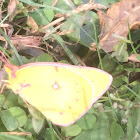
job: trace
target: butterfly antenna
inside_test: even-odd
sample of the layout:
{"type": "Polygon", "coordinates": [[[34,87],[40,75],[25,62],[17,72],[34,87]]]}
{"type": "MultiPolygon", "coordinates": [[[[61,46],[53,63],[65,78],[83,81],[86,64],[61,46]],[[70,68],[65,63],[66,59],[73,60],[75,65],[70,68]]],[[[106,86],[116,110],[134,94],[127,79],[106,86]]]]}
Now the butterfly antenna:
{"type": "Polygon", "coordinates": [[[6,64],[7,63],[11,63],[9,61],[3,52],[0,50],[0,55],[1,53],[0,59],[6,64]]]}
{"type": "MultiPolygon", "coordinates": [[[[1,53],[0,59],[4,62],[6,67],[10,69],[12,71],[16,69],[17,69],[19,68],[15,65],[12,65],[3,52],[0,50],[0,55],[1,53]]],[[[13,73],[13,75],[14,75],[14,74],[13,73]]]]}

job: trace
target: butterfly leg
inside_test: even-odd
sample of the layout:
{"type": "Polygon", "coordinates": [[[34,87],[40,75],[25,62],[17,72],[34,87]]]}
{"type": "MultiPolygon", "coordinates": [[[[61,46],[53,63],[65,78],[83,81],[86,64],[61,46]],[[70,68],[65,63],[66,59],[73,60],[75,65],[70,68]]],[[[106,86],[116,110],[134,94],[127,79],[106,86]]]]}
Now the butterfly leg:
{"type": "Polygon", "coordinates": [[[1,82],[5,83],[3,84],[1,89],[0,90],[0,95],[2,93],[5,87],[5,86],[9,85],[9,81],[7,80],[1,80],[1,82]]]}
{"type": "Polygon", "coordinates": [[[7,84],[5,82],[2,86],[2,88],[0,90],[0,95],[3,91],[3,90],[7,84]]]}
{"type": "Polygon", "coordinates": [[[28,102],[26,100],[22,99],[24,103],[28,106],[29,106],[28,102]]]}

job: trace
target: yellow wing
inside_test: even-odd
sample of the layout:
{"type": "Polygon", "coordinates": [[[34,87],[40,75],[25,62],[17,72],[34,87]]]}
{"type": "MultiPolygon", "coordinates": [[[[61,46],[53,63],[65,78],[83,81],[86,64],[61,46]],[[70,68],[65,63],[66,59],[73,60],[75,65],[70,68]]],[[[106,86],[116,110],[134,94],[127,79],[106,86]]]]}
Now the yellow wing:
{"type": "Polygon", "coordinates": [[[9,72],[11,88],[14,92],[18,92],[21,97],[39,110],[46,118],[50,120],[55,124],[62,126],[67,126],[73,123],[88,111],[88,110],[92,105],[107,89],[110,85],[112,81],[112,76],[107,73],[98,69],[87,67],[80,67],[69,65],[62,64],[58,63],[48,63],[42,62],[44,63],[38,62],[40,63],[33,63],[24,65],[18,69],[15,73],[15,77],[13,79],[9,72]]]}
{"type": "Polygon", "coordinates": [[[88,79],[94,86],[95,89],[93,98],[94,98],[94,103],[97,100],[104,94],[111,84],[113,79],[111,75],[106,72],[96,68],[86,67],[75,67],[74,69],[71,67],[66,68],[73,71],[76,73],[78,73],[82,75],[88,79]]]}
{"type": "Polygon", "coordinates": [[[66,126],[72,124],[84,114],[85,114],[87,110],[91,107],[93,102],[94,86],[84,77],[62,67],[46,66],[34,66],[30,67],[27,67],[20,69],[16,72],[16,78],[11,79],[11,87],[14,92],[19,92],[19,95],[25,100],[35,107],[50,120],[55,124],[63,126],[66,126]]]}

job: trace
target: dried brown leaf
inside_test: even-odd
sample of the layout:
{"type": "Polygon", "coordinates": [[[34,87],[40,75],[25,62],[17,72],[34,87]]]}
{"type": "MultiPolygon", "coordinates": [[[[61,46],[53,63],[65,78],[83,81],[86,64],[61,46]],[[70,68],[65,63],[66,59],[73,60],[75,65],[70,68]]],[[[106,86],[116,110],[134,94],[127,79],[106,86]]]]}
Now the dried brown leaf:
{"type": "Polygon", "coordinates": [[[134,62],[140,62],[140,61],[137,57],[138,55],[140,57],[140,53],[139,55],[138,53],[136,57],[136,54],[133,54],[127,58],[129,59],[127,60],[134,62]]]}
{"type": "MultiPolygon", "coordinates": [[[[9,2],[7,12],[8,10],[8,14],[11,13],[11,14],[14,13],[15,10],[17,5],[18,5],[19,1],[17,0],[10,0],[9,2]]],[[[10,19],[12,18],[10,17],[9,17],[10,19]]]]}
{"type": "Polygon", "coordinates": [[[10,39],[12,43],[16,46],[30,46],[31,47],[38,46],[42,43],[41,42],[42,37],[38,36],[12,36],[10,39]]]}
{"type": "MultiPolygon", "coordinates": [[[[42,37],[40,36],[25,36],[27,37],[23,36],[12,36],[10,39],[10,40],[16,48],[18,51],[25,49],[25,47],[31,47],[41,49],[43,49],[38,46],[42,43],[42,37]]],[[[6,42],[5,38],[2,36],[0,36],[0,40],[4,41],[5,42],[6,42]]]]}
{"type": "Polygon", "coordinates": [[[31,33],[33,33],[37,32],[39,27],[38,26],[34,19],[32,17],[28,16],[28,23],[31,27],[32,28],[31,33]]]}
{"type": "Polygon", "coordinates": [[[102,24],[103,25],[101,30],[103,31],[102,35],[100,37],[100,44],[103,49],[107,52],[111,52],[114,50],[114,46],[119,42],[119,39],[112,35],[114,34],[119,36],[126,37],[128,34],[128,22],[131,28],[134,24],[140,21],[140,1],[138,0],[123,0],[123,1],[116,3],[109,9],[108,10],[105,16],[99,12],[98,11],[100,21],[102,24]]]}
{"type": "Polygon", "coordinates": [[[5,42],[6,41],[4,37],[0,35],[0,40],[5,42]]]}

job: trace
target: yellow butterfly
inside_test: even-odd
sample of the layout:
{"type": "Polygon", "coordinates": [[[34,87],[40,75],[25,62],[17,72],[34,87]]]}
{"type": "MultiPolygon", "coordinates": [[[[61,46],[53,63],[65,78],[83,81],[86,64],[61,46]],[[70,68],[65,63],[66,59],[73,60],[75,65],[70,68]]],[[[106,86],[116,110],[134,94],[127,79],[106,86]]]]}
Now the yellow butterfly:
{"type": "Polygon", "coordinates": [[[111,84],[113,79],[111,75],[99,69],[94,68],[90,67],[76,66],[66,64],[51,62],[38,62],[26,64],[19,67],[6,62],[5,64],[5,68],[8,74],[9,78],[9,82],[8,87],[10,88],[24,100],[36,108],[48,119],[52,121],[52,123],[61,126],[68,126],[72,124],[87,112],[91,107],[95,101],[96,101],[104,94],[111,84]]]}

